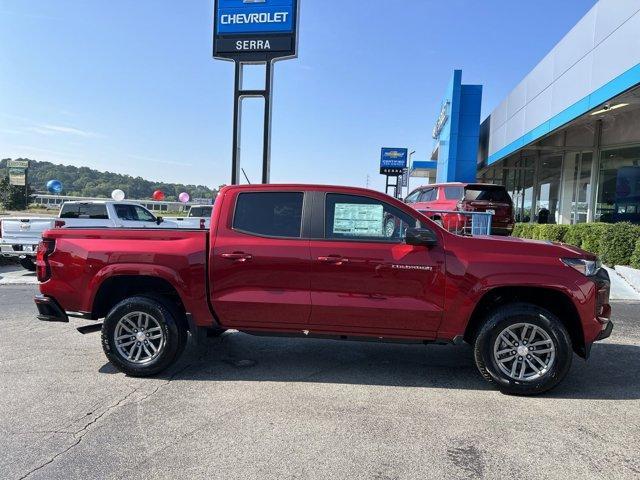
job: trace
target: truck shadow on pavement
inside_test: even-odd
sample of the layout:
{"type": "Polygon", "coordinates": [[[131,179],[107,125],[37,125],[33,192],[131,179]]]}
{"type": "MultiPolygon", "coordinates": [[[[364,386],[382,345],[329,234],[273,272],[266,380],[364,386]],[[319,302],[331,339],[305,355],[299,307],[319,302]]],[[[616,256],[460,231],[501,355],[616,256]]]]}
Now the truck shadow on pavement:
{"type": "MultiPolygon", "coordinates": [[[[390,386],[437,389],[494,390],[492,386],[482,379],[474,364],[472,351],[469,346],[406,345],[324,340],[256,337],[238,332],[227,332],[218,339],[202,339],[200,345],[188,347],[180,361],[159,377],[169,380],[206,381],[305,382],[339,384],[390,386]]],[[[620,400],[640,398],[640,346],[602,342],[593,346],[591,358],[586,362],[575,355],[571,370],[560,385],[544,396],[548,398],[620,400]]],[[[109,363],[99,370],[104,373],[116,373],[109,363]]]]}

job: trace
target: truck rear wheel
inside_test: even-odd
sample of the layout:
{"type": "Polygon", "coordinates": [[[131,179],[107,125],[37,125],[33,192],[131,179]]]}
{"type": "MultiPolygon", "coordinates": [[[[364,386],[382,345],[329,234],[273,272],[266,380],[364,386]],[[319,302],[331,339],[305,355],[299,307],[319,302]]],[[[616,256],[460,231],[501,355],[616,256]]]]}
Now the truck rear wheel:
{"type": "Polygon", "coordinates": [[[488,317],[477,336],[474,345],[474,354],[477,367],[487,380],[495,383],[503,393],[519,395],[535,395],[552,389],[565,377],[571,365],[573,352],[570,337],[561,321],[549,311],[535,305],[523,303],[515,303],[497,308],[488,317]]]}
{"type": "Polygon", "coordinates": [[[19,258],[19,262],[22,267],[27,270],[32,272],[36,271],[36,266],[33,258],[29,257],[21,257],[23,258],[19,258]]]}
{"type": "Polygon", "coordinates": [[[135,296],[124,300],[111,309],[105,319],[102,329],[102,347],[109,361],[119,370],[129,375],[141,377],[157,374],[173,364],[182,352],[186,343],[186,332],[178,321],[176,312],[169,306],[154,298],[135,296]]]}

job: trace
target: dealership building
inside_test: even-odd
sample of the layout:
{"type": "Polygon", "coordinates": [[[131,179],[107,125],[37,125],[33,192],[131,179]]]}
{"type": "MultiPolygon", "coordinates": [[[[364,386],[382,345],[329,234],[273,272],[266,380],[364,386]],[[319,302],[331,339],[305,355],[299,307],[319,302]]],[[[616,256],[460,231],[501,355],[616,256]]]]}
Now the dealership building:
{"type": "Polygon", "coordinates": [[[437,181],[481,181],[505,185],[513,198],[517,220],[535,222],[544,217],[551,223],[568,224],[595,221],[640,221],[640,3],[636,0],[600,0],[497,106],[483,122],[479,122],[481,86],[462,84],[460,71],[455,72],[446,94],[433,132],[434,146],[431,161],[413,163],[412,176],[435,176],[437,181]]]}

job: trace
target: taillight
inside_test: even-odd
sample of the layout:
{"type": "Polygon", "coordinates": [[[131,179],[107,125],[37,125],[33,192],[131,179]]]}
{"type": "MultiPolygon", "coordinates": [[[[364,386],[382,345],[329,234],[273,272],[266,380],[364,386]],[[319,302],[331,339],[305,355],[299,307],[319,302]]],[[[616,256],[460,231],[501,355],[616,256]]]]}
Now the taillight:
{"type": "Polygon", "coordinates": [[[36,256],[36,271],[38,282],[46,282],[51,276],[51,271],[48,258],[53,252],[55,248],[55,240],[51,239],[44,239],[38,244],[36,256]]]}

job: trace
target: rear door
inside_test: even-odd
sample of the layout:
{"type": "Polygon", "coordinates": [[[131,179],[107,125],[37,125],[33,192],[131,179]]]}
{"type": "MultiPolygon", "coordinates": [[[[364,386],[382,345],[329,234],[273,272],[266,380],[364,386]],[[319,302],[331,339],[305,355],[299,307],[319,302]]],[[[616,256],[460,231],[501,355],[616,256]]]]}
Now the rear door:
{"type": "Polygon", "coordinates": [[[382,200],[364,195],[347,195],[336,193],[327,193],[323,201],[323,238],[311,239],[311,256],[313,263],[311,282],[312,315],[310,329],[368,334],[419,335],[425,337],[435,336],[441,319],[444,303],[444,252],[442,244],[430,248],[406,245],[404,235],[407,228],[419,225],[418,218],[382,200]],[[391,222],[396,226],[393,231],[385,226],[391,222]]]}
{"type": "Polygon", "coordinates": [[[215,234],[214,243],[210,257],[210,280],[212,305],[223,326],[249,329],[305,329],[310,315],[310,263],[309,240],[303,237],[303,208],[305,201],[305,193],[301,191],[251,191],[246,189],[224,198],[223,214],[228,211],[227,218],[221,218],[215,234]]]}

